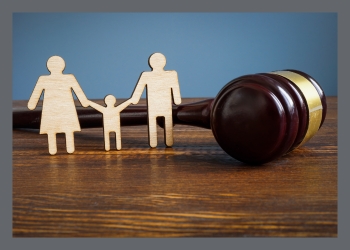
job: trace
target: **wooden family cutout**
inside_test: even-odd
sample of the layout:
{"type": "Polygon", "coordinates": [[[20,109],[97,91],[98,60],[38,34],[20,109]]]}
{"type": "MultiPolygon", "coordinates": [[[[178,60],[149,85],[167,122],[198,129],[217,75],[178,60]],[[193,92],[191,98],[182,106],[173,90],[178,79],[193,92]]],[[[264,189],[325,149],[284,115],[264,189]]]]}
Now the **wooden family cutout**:
{"type": "Polygon", "coordinates": [[[141,97],[144,88],[146,88],[148,115],[148,122],[149,144],[152,148],[157,146],[157,117],[164,117],[164,138],[166,146],[171,147],[173,143],[172,103],[181,104],[181,99],[178,80],[177,71],[165,71],[166,57],[160,53],[153,53],[149,59],[149,64],[152,69],[152,71],[142,73],[135,88],[131,98],[115,107],[116,99],[113,95],[107,95],[104,99],[106,106],[103,106],[88,100],[73,74],[62,74],[66,64],[61,57],[57,56],[50,57],[47,62],[47,67],[51,75],[40,76],[36,84],[28,103],[28,107],[31,111],[35,109],[42,93],[44,92],[42,112],[40,127],[40,134],[48,134],[48,141],[49,153],[54,156],[57,152],[56,133],[64,133],[66,138],[66,149],[68,153],[73,153],[75,149],[74,144],[74,132],[81,131],[73,97],[73,90],[83,108],[90,106],[103,114],[103,123],[105,150],[109,152],[110,148],[109,137],[111,132],[115,133],[117,150],[121,150],[120,112],[131,104],[137,104],[141,97]]]}

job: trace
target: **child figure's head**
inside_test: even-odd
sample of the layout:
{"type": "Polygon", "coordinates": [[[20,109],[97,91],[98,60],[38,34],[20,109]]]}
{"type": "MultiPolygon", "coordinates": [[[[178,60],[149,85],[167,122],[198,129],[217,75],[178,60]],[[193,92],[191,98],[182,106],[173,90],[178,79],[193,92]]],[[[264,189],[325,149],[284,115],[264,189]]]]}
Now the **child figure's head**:
{"type": "Polygon", "coordinates": [[[116,102],[116,98],[112,95],[107,95],[104,100],[105,104],[108,106],[114,106],[116,102]]]}

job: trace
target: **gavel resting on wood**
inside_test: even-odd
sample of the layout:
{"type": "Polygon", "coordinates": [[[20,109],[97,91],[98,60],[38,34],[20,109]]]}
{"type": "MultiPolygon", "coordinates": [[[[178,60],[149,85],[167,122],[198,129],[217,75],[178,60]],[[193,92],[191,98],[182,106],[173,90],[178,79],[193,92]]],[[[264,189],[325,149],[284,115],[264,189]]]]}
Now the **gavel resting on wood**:
{"type": "MultiPolygon", "coordinates": [[[[253,164],[260,164],[268,162],[291,151],[295,148],[302,145],[315,135],[324,122],[327,108],[326,99],[323,91],[316,81],[308,75],[300,71],[294,70],[285,70],[267,73],[263,73],[241,76],[231,81],[223,87],[215,98],[202,101],[195,103],[173,106],[173,123],[191,125],[211,129],[218,143],[224,151],[234,158],[243,162],[253,164]]],[[[13,108],[13,128],[40,128],[41,109],[33,111],[13,108]]],[[[147,125],[147,106],[136,105],[127,107],[121,114],[121,125],[147,125]]],[[[77,111],[81,128],[103,127],[102,114],[91,108],[78,108],[77,111]]]]}

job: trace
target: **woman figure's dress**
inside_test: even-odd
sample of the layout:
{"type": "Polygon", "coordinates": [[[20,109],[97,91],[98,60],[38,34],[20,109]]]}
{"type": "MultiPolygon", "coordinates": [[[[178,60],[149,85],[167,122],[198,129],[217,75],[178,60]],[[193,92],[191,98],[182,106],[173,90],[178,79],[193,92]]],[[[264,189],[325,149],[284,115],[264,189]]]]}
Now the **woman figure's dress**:
{"type": "Polygon", "coordinates": [[[81,130],[78,118],[72,93],[72,89],[76,94],[80,102],[88,101],[78,83],[73,75],[68,74],[66,75],[60,75],[59,78],[51,75],[47,76],[41,76],[38,81],[34,90],[33,95],[37,92],[41,93],[44,89],[44,95],[40,130],[40,134],[59,133],[70,133],[81,130]]]}

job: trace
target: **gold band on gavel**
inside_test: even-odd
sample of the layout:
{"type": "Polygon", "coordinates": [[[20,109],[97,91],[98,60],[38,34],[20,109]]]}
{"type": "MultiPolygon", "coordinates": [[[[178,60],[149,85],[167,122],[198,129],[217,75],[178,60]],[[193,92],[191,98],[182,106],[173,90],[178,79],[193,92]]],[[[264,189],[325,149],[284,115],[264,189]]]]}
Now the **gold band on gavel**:
{"type": "Polygon", "coordinates": [[[302,93],[306,100],[309,116],[308,114],[309,119],[307,132],[302,142],[297,146],[300,146],[307,142],[311,138],[314,136],[319,129],[322,119],[322,111],[323,107],[321,101],[321,99],[316,89],[310,81],[306,78],[296,73],[289,71],[275,71],[270,73],[282,76],[293,82],[299,89],[302,93]]]}

